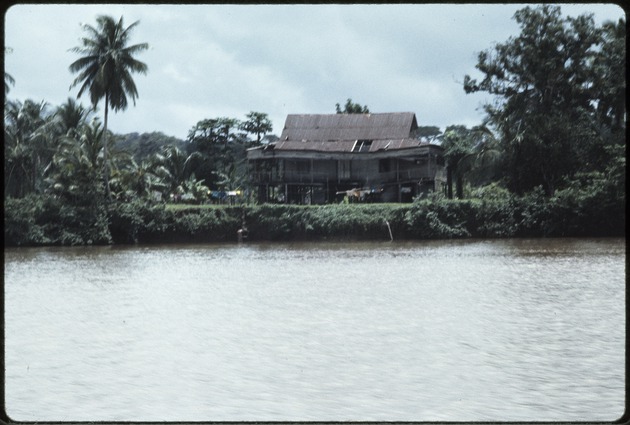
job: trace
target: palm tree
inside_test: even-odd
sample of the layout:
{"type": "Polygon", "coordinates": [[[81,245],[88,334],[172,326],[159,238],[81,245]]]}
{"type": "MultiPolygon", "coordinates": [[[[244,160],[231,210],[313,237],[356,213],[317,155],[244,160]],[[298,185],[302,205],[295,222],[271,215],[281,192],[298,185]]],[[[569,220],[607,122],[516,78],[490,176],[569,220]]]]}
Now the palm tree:
{"type": "Polygon", "coordinates": [[[118,169],[113,175],[111,181],[114,191],[119,190],[115,195],[119,198],[127,199],[140,198],[148,198],[153,196],[156,191],[162,194],[168,193],[169,185],[155,173],[154,164],[150,161],[145,160],[138,163],[133,157],[128,156],[125,166],[118,169]]]}
{"type": "Polygon", "coordinates": [[[499,141],[488,127],[486,123],[472,128],[470,133],[476,142],[472,153],[459,162],[461,167],[465,170],[467,179],[475,186],[485,185],[500,177],[503,158],[503,153],[499,141]]]}
{"type": "Polygon", "coordinates": [[[8,94],[8,93],[10,89],[10,85],[14,85],[15,83],[15,81],[13,77],[9,74],[5,72],[5,95],[8,94]]]}
{"type": "Polygon", "coordinates": [[[103,189],[97,177],[102,166],[103,157],[101,154],[104,136],[104,132],[98,121],[94,120],[91,124],[83,124],[80,130],[65,136],[61,137],[59,146],[53,158],[53,166],[48,179],[48,183],[54,193],[75,202],[83,200],[85,202],[92,199],[103,189]]]}
{"type": "MultiPolygon", "coordinates": [[[[15,81],[13,77],[9,74],[5,72],[4,76],[5,84],[5,95],[7,95],[10,89],[10,85],[14,85],[15,81]]],[[[5,54],[12,52],[12,50],[9,46],[4,48],[5,56],[7,55],[5,54]]]]}
{"type": "Polygon", "coordinates": [[[162,179],[166,184],[172,193],[185,181],[189,180],[190,176],[193,175],[195,170],[203,158],[199,152],[194,152],[188,155],[176,146],[165,146],[161,153],[155,154],[152,159],[154,174],[162,179]]]}
{"type": "Polygon", "coordinates": [[[224,191],[231,190],[242,189],[246,182],[246,177],[243,173],[242,175],[237,168],[237,164],[233,163],[223,171],[218,171],[214,173],[219,177],[217,184],[218,188],[224,191]]]}
{"type": "Polygon", "coordinates": [[[31,100],[27,100],[23,103],[18,101],[9,101],[5,108],[5,144],[4,148],[5,160],[5,193],[14,196],[21,197],[31,192],[38,190],[42,181],[42,170],[51,159],[54,151],[51,146],[54,135],[54,121],[49,110],[49,105],[44,101],[37,103],[31,100]]]}
{"type": "Polygon", "coordinates": [[[175,191],[177,194],[184,195],[181,199],[186,199],[186,197],[192,197],[189,199],[194,199],[196,202],[201,203],[208,198],[209,189],[204,183],[204,179],[198,180],[194,173],[189,176],[189,178],[181,182],[178,186],[175,191]]]}
{"type": "Polygon", "coordinates": [[[449,199],[453,196],[452,190],[453,178],[455,181],[456,197],[460,199],[464,198],[464,181],[465,177],[471,184],[484,184],[495,175],[501,158],[501,154],[498,143],[490,129],[485,124],[469,129],[462,125],[453,125],[447,127],[441,138],[444,149],[444,155],[447,165],[447,195],[449,199]]]}
{"type": "MultiPolygon", "coordinates": [[[[115,111],[125,110],[128,105],[127,96],[130,96],[135,106],[135,100],[138,95],[137,88],[130,73],[136,72],[146,74],[148,69],[147,65],[135,59],[133,55],[148,48],[147,42],[128,46],[129,38],[132,30],[138,25],[139,21],[135,22],[128,27],[124,29],[122,16],[117,23],[111,16],[97,16],[97,28],[86,24],[83,28],[89,35],[81,39],[83,45],[70,50],[83,56],[71,64],[69,68],[72,73],[80,73],[71,86],[81,85],[77,98],[81,96],[85,91],[89,91],[90,99],[94,108],[103,97],[105,101],[103,134],[107,136],[108,114],[109,106],[115,111]]],[[[107,155],[107,142],[103,141],[104,151],[103,172],[107,197],[111,197],[109,186],[109,175],[107,155]]]]}
{"type": "Polygon", "coordinates": [[[56,109],[56,119],[59,127],[58,132],[63,136],[69,136],[77,132],[82,125],[87,123],[93,110],[86,109],[83,105],[79,104],[72,98],[68,98],[67,101],[56,109]]]}
{"type": "Polygon", "coordinates": [[[453,187],[453,178],[455,178],[456,194],[457,198],[463,198],[463,170],[459,163],[473,153],[474,142],[470,136],[470,130],[462,125],[451,125],[446,128],[441,138],[442,142],[441,144],[444,149],[444,155],[446,163],[447,181],[447,195],[450,200],[453,196],[452,185],[453,187]]]}

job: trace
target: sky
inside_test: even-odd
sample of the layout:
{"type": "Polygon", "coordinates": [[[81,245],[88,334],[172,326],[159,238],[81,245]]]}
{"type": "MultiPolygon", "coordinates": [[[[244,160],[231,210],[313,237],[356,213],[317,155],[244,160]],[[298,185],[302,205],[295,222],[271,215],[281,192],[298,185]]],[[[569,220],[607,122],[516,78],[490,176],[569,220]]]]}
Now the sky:
{"type": "MultiPolygon", "coordinates": [[[[87,4],[16,4],[4,12],[5,69],[15,80],[7,97],[11,100],[47,101],[53,108],[78,95],[78,87],[69,89],[75,77],[68,66],[79,57],[71,48],[80,45],[83,24],[95,25],[98,14],[122,18],[126,27],[139,20],[131,36],[131,44],[147,42],[150,48],[135,57],[148,65],[148,74],[134,74],[139,96],[126,110],[110,114],[108,127],[117,134],[157,131],[183,140],[199,120],[226,117],[243,120],[250,111],[267,113],[273,125],[272,134],[280,136],[287,114],[335,113],[335,105],[351,98],[353,102],[368,106],[371,112],[415,112],[419,126],[478,125],[484,117],[482,104],[493,99],[484,93],[464,94],[463,76],[482,77],[475,68],[478,53],[519,34],[519,28],[512,15],[528,4],[336,4],[294,5],[254,4],[247,5],[87,4]]],[[[561,4],[564,17],[593,12],[596,24],[624,17],[624,10],[612,3],[561,4]]],[[[90,105],[89,96],[83,95],[79,100],[85,107],[90,105]]],[[[101,101],[98,114],[102,115],[103,105],[101,101]]]]}

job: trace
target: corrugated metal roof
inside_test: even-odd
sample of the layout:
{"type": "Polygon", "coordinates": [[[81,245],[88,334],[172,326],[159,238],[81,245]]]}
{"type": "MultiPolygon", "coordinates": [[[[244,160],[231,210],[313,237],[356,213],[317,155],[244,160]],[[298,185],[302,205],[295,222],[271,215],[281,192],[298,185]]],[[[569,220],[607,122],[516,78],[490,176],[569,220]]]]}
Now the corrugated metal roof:
{"type": "MultiPolygon", "coordinates": [[[[321,141],[279,141],[275,143],[275,150],[290,151],[305,151],[328,152],[352,152],[355,146],[356,140],[321,141]]],[[[367,152],[377,152],[383,150],[397,150],[411,148],[426,145],[428,143],[423,143],[416,139],[405,138],[403,139],[394,139],[374,140],[367,152]]]]}
{"type": "Polygon", "coordinates": [[[373,140],[384,140],[410,138],[412,131],[417,128],[415,114],[410,112],[403,112],[399,113],[351,114],[291,114],[287,117],[280,141],[336,141],[368,139],[373,140]]]}
{"type": "Polygon", "coordinates": [[[278,141],[275,145],[275,150],[294,151],[309,151],[332,152],[351,152],[355,142],[346,140],[344,141],[290,141],[278,141]]]}

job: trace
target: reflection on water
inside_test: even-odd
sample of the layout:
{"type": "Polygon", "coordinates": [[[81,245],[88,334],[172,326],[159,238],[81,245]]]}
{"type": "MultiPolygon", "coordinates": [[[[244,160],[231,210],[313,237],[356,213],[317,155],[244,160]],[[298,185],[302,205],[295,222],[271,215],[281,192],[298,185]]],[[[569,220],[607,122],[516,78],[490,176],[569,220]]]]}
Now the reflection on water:
{"type": "Polygon", "coordinates": [[[320,421],[502,421],[613,420],[622,415],[624,404],[625,284],[625,239],[557,239],[553,240],[453,241],[403,243],[264,244],[15,249],[5,251],[5,315],[6,411],[14,420],[201,421],[320,421]]]}

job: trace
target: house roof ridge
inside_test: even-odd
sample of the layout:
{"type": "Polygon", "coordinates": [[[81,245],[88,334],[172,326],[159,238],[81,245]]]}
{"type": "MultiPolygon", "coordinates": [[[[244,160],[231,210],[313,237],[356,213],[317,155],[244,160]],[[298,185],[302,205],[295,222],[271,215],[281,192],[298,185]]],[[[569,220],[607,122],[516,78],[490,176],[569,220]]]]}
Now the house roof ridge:
{"type": "Polygon", "coordinates": [[[280,139],[284,141],[293,140],[370,140],[410,137],[412,133],[417,127],[416,113],[410,112],[389,112],[385,113],[353,114],[288,114],[280,139]]]}
{"type": "Polygon", "coordinates": [[[415,112],[407,111],[399,111],[395,112],[380,112],[358,113],[291,113],[286,116],[355,116],[376,115],[389,115],[406,114],[410,114],[415,115],[415,112]]]}

